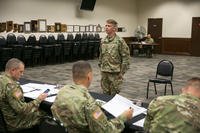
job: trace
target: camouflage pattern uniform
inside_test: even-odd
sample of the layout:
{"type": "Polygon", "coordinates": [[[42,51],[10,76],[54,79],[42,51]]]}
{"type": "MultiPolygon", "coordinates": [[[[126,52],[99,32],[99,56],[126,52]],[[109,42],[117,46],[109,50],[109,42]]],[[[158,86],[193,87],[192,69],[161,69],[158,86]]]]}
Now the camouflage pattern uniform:
{"type": "Polygon", "coordinates": [[[128,45],[126,44],[124,40],[117,35],[113,36],[115,37],[109,38],[108,36],[102,40],[100,48],[99,65],[101,72],[101,88],[103,89],[103,93],[108,94],[110,95],[115,94],[120,92],[120,86],[122,83],[123,78],[122,77],[127,70],[128,70],[130,62],[130,53],[128,45]]]}
{"type": "Polygon", "coordinates": [[[41,102],[39,99],[34,100],[28,103],[26,103],[24,98],[23,96],[23,92],[19,84],[8,75],[6,74],[2,74],[0,77],[0,108],[3,113],[5,121],[6,121],[7,127],[9,131],[16,131],[21,129],[30,128],[35,125],[39,123],[41,116],[45,115],[42,112],[38,111],[38,108],[41,102]]]}
{"type": "Polygon", "coordinates": [[[180,94],[182,95],[172,96],[165,96],[159,97],[151,102],[149,106],[147,114],[144,125],[145,131],[152,133],[199,133],[200,131],[200,99],[196,97],[186,94],[180,94]]]}
{"type": "Polygon", "coordinates": [[[126,117],[122,115],[117,118],[108,121],[105,115],[100,108],[98,103],[94,100],[88,92],[87,88],[81,85],[66,85],[59,91],[55,100],[51,108],[53,116],[62,123],[64,124],[64,125],[67,129],[69,133],[116,133],[121,132],[124,128],[124,122],[126,121],[126,117]]]}
{"type": "Polygon", "coordinates": [[[148,43],[154,43],[154,39],[152,38],[146,38],[145,42],[148,43]]]}

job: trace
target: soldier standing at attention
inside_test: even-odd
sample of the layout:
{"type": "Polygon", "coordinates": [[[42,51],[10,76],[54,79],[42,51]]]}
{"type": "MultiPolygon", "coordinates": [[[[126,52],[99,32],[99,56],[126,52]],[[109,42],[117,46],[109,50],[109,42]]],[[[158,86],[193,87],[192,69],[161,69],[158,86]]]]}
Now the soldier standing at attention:
{"type": "Polygon", "coordinates": [[[174,96],[162,96],[157,98],[150,103],[145,121],[144,126],[146,132],[155,133],[199,133],[200,131],[200,78],[193,78],[189,80],[188,80],[185,86],[182,90],[182,94],[174,96]]]}
{"type": "Polygon", "coordinates": [[[72,75],[74,83],[73,85],[67,85],[62,88],[61,89],[58,93],[56,98],[51,108],[53,116],[62,123],[64,124],[64,125],[67,129],[69,133],[117,133],[121,132],[124,128],[124,122],[132,117],[133,110],[129,109],[123,113],[118,117],[114,119],[108,120],[105,115],[102,111],[99,104],[92,98],[88,91],[88,87],[90,86],[93,76],[92,73],[92,69],[89,63],[84,61],[77,61],[73,66],[72,71],[72,75]]]}
{"type": "Polygon", "coordinates": [[[7,127],[9,131],[16,131],[18,130],[30,128],[37,124],[39,124],[41,119],[44,115],[45,113],[38,110],[40,104],[47,96],[47,94],[42,93],[42,94],[38,96],[38,98],[28,103],[26,103],[24,98],[22,89],[17,81],[18,81],[23,74],[24,70],[24,63],[16,58],[11,58],[7,63],[5,67],[5,73],[1,75],[0,76],[0,110],[2,111],[6,124],[7,127]]]}
{"type": "Polygon", "coordinates": [[[120,92],[120,84],[121,86],[123,80],[123,76],[128,69],[129,68],[130,60],[130,53],[129,48],[125,41],[116,34],[117,28],[117,23],[116,21],[112,19],[108,19],[105,26],[106,30],[107,36],[103,39],[102,40],[100,48],[99,65],[101,73],[101,88],[103,89],[103,93],[106,94],[113,95],[120,92]]]}

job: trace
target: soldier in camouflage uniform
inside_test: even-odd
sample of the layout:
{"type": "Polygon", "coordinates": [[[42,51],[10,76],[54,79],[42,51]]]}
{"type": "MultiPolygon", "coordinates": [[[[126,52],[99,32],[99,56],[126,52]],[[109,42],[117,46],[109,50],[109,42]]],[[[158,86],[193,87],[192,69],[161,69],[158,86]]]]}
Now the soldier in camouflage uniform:
{"type": "Polygon", "coordinates": [[[165,96],[159,97],[154,100],[150,103],[145,121],[144,126],[146,132],[155,133],[199,133],[200,131],[200,78],[193,78],[189,80],[188,81],[186,85],[182,90],[182,94],[174,96],[165,96]]]}
{"type": "Polygon", "coordinates": [[[107,36],[103,39],[102,40],[100,48],[99,65],[101,73],[101,88],[103,89],[103,93],[106,94],[113,95],[120,92],[120,84],[121,86],[123,80],[123,76],[129,67],[130,61],[130,53],[129,48],[125,41],[117,35],[116,36],[117,26],[117,22],[114,20],[110,19],[106,21],[106,30],[107,36]]]}
{"type": "Polygon", "coordinates": [[[61,89],[58,93],[56,98],[51,108],[53,116],[61,122],[62,122],[67,129],[69,133],[116,133],[121,132],[124,128],[124,122],[132,117],[133,110],[129,109],[117,118],[108,121],[105,115],[102,111],[99,104],[94,100],[88,92],[88,88],[92,80],[92,69],[89,63],[88,63],[84,61],[77,61],[73,66],[72,71],[73,75],[73,79],[75,84],[71,85],[67,85],[62,88],[61,89]]]}
{"type": "Polygon", "coordinates": [[[9,131],[15,131],[32,127],[40,122],[40,120],[44,114],[38,110],[40,104],[47,96],[47,94],[41,94],[37,99],[32,101],[28,103],[25,102],[22,89],[17,81],[23,74],[24,70],[24,63],[16,58],[12,58],[7,62],[4,74],[0,75],[0,108],[3,113],[6,124],[9,131]]]}
{"type": "Polygon", "coordinates": [[[151,44],[149,43],[154,43],[154,40],[151,36],[151,34],[148,34],[146,39],[145,40],[146,43],[151,44]]]}

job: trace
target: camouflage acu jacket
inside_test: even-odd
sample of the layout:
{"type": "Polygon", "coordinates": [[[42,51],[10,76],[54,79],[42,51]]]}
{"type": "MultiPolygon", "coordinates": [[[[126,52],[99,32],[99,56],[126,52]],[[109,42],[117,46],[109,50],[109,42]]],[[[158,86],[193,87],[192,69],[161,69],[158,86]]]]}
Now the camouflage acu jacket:
{"type": "Polygon", "coordinates": [[[130,60],[130,53],[129,48],[123,39],[117,35],[112,38],[107,38],[109,37],[104,38],[101,43],[100,49],[99,64],[101,71],[106,72],[120,72],[124,74],[127,70],[129,68],[130,60]]]}
{"type": "Polygon", "coordinates": [[[182,95],[172,96],[165,96],[159,97],[151,102],[149,106],[147,114],[144,125],[145,130],[151,133],[199,133],[200,131],[200,99],[197,98],[187,94],[180,94],[182,95]]]}
{"type": "Polygon", "coordinates": [[[35,100],[29,103],[26,103],[24,98],[23,96],[23,92],[19,84],[14,80],[7,74],[4,74],[0,76],[0,108],[3,113],[5,121],[6,121],[7,127],[9,131],[15,131],[20,129],[29,128],[38,123],[41,114],[40,113],[38,110],[39,105],[41,101],[37,100],[35,100]]]}
{"type": "Polygon", "coordinates": [[[51,108],[53,116],[61,122],[62,122],[67,129],[69,133],[117,133],[122,131],[124,127],[124,122],[127,118],[125,116],[121,116],[117,118],[108,121],[105,115],[102,111],[99,106],[92,97],[91,97],[86,88],[80,85],[67,85],[62,88],[57,95],[57,96],[51,108]]]}

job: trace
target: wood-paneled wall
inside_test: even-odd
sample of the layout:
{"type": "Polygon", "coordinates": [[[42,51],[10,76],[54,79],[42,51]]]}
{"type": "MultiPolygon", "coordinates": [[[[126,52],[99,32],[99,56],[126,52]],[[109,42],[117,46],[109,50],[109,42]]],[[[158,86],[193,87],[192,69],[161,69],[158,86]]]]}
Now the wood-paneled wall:
{"type": "Polygon", "coordinates": [[[190,55],[191,53],[191,38],[162,38],[161,51],[162,54],[169,54],[184,55],[190,55]]]}
{"type": "MultiPolygon", "coordinates": [[[[161,39],[161,44],[159,44],[160,49],[158,49],[162,51],[157,52],[163,54],[180,55],[191,55],[191,38],[175,38],[165,37],[161,39]]],[[[134,37],[124,37],[122,38],[126,41],[127,45],[128,43],[133,41],[137,39],[134,37]]],[[[132,50],[131,48],[130,50],[132,50]]]]}

